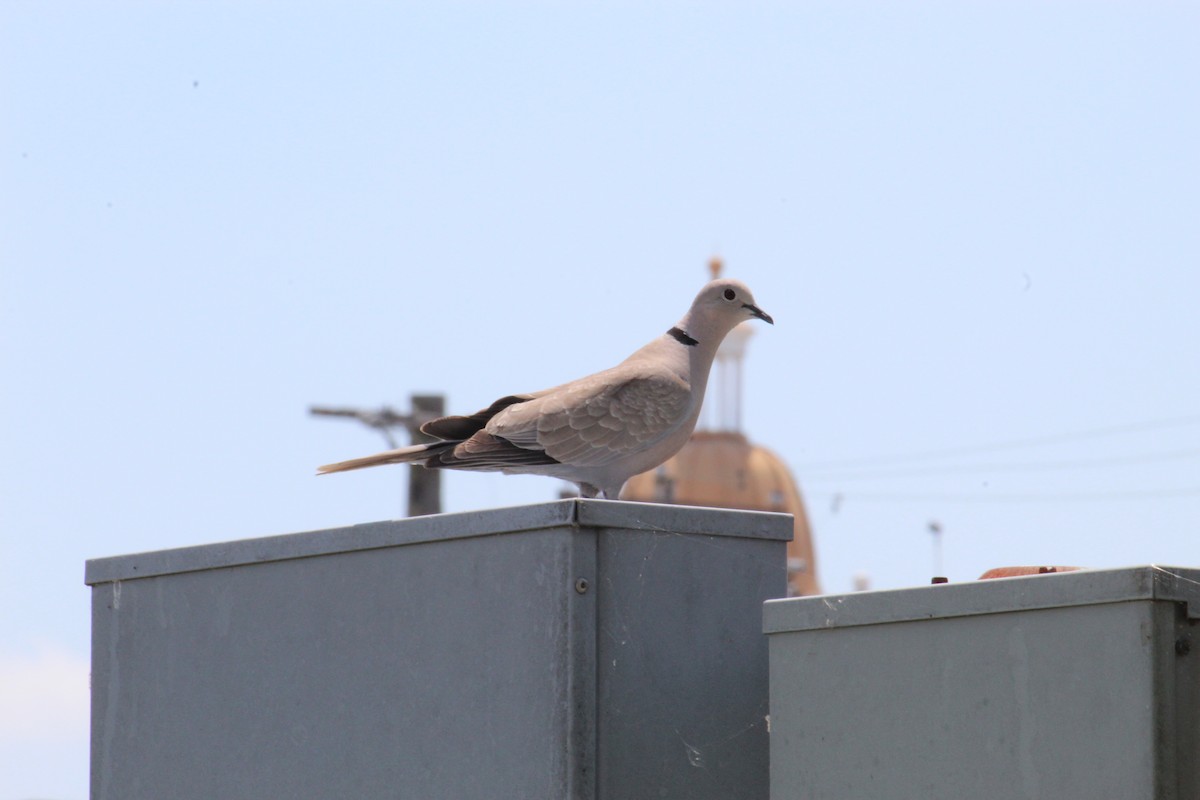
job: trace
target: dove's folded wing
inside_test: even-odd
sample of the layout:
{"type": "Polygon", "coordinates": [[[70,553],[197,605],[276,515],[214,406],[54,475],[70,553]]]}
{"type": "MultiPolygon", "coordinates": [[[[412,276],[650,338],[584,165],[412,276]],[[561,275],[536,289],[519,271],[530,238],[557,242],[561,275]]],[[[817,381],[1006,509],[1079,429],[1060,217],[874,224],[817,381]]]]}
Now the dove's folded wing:
{"type": "Polygon", "coordinates": [[[660,373],[636,375],[622,379],[610,371],[565,386],[534,401],[508,407],[489,422],[487,432],[522,448],[542,451],[557,461],[585,467],[601,467],[655,444],[689,417],[693,400],[689,385],[676,375],[660,373]]]}

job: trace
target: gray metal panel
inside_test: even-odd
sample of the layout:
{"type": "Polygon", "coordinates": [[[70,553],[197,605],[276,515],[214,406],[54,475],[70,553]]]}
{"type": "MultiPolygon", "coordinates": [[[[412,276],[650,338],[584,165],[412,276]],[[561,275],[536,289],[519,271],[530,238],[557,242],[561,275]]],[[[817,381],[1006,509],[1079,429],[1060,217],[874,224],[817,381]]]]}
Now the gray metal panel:
{"type": "Polygon", "coordinates": [[[1200,788],[1200,647],[1194,651],[1197,570],[1138,566],[1131,569],[1057,574],[848,596],[768,602],[764,614],[770,642],[772,798],[1009,798],[1191,800],[1200,788]]]}
{"type": "Polygon", "coordinates": [[[586,780],[592,754],[566,747],[570,731],[587,722],[571,718],[592,703],[572,696],[587,691],[590,669],[580,669],[575,644],[594,640],[594,630],[577,630],[571,623],[589,625],[589,615],[576,613],[575,605],[592,601],[575,593],[570,537],[549,529],[516,537],[453,541],[107,584],[95,590],[93,792],[95,800],[146,798],[383,797],[464,798],[592,796],[571,788],[586,780]]]}
{"type": "Polygon", "coordinates": [[[784,593],[788,516],[573,499],[540,506],[434,517],[97,560],[87,565],[93,596],[92,798],[205,798],[591,798],[670,797],[767,797],[766,743],[759,724],[766,701],[766,641],[759,631],[762,599],[784,593]],[[601,626],[625,631],[618,655],[601,626]],[[617,662],[598,671],[598,658],[617,662]]]}
{"type": "Polygon", "coordinates": [[[1200,569],[1152,566],[1105,570],[1087,570],[904,589],[773,601],[764,607],[764,631],[769,633],[928,619],[1145,599],[1169,600],[1187,604],[1189,616],[1200,617],[1200,569]]]}
{"type": "Polygon", "coordinates": [[[786,595],[785,542],[774,540],[736,541],[714,536],[683,536],[668,532],[631,536],[627,531],[607,529],[599,539],[599,670],[600,790],[605,799],[672,798],[687,800],[730,800],[768,797],[768,673],[766,641],[759,631],[763,600],[786,595]]]}
{"type": "Polygon", "coordinates": [[[1036,798],[1075,800],[1154,798],[1155,707],[1149,678],[1152,670],[1151,608],[1149,603],[1123,603],[811,632],[771,636],[772,798],[884,800],[895,798],[1036,798]]]}

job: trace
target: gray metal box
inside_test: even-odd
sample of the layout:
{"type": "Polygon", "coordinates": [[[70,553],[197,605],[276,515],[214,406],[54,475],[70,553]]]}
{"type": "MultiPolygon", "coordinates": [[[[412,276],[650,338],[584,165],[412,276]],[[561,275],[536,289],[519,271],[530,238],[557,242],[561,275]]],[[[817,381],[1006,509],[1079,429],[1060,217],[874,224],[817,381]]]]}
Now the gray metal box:
{"type": "Polygon", "coordinates": [[[771,799],[780,800],[903,798],[1044,798],[1048,800],[1194,800],[1200,796],[1200,641],[1196,637],[1196,617],[1200,615],[1200,570],[1152,567],[1073,572],[867,593],[767,602],[763,616],[770,643],[771,705],[771,799]]]}
{"type": "Polygon", "coordinates": [[[789,515],[590,500],[569,500],[548,504],[428,517],[88,561],[85,581],[93,587],[92,794],[94,800],[276,798],[509,798],[767,798],[767,650],[761,627],[761,602],[786,593],[785,543],[793,533],[789,515]]]}

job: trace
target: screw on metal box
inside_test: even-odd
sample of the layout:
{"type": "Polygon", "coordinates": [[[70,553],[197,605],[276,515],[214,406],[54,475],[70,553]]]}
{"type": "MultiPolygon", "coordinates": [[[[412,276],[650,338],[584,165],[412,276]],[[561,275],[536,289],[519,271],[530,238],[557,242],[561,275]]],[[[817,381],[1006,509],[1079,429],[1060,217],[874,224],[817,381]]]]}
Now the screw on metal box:
{"type": "Polygon", "coordinates": [[[587,592],[589,588],[589,583],[587,579],[583,578],[578,578],[575,583],[575,589],[578,593],[583,594],[587,592]]]}

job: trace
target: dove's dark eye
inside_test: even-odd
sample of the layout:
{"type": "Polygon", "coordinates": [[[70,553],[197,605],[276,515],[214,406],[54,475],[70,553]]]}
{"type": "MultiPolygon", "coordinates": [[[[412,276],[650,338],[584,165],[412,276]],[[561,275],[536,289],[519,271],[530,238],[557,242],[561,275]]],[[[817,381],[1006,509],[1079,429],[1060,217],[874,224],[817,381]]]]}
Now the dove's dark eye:
{"type": "Polygon", "coordinates": [[[724,298],[729,301],[735,300],[736,295],[735,291],[731,289],[726,289],[724,292],[724,298]]]}

